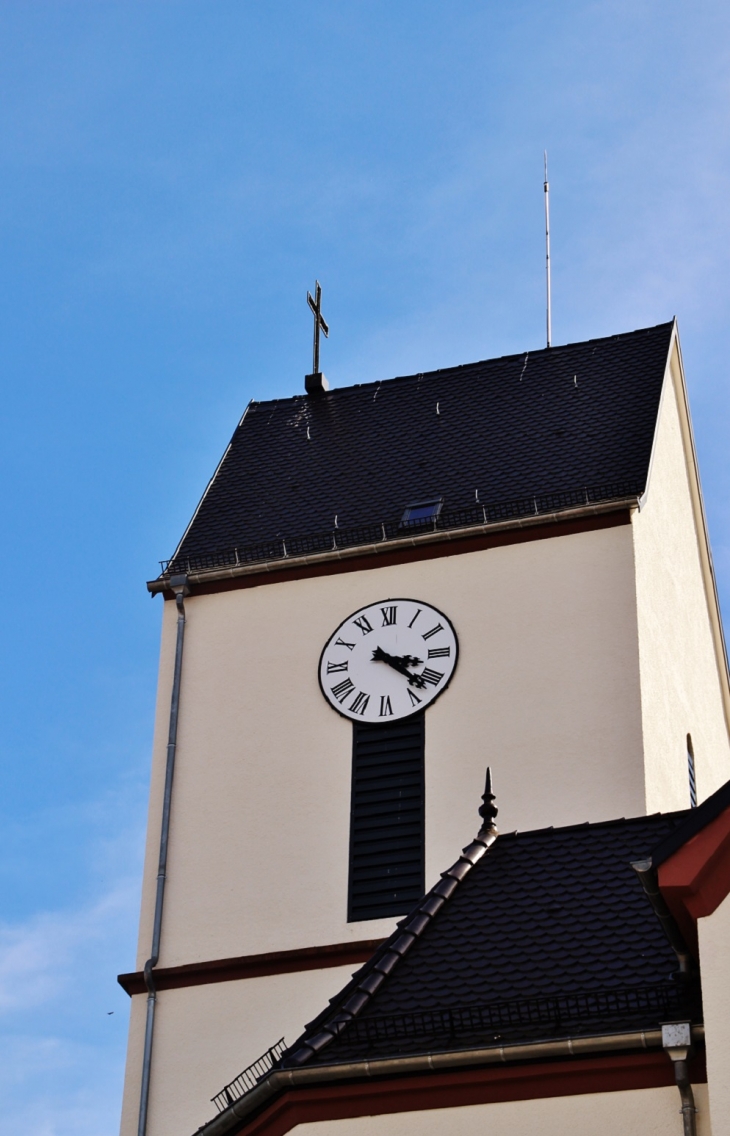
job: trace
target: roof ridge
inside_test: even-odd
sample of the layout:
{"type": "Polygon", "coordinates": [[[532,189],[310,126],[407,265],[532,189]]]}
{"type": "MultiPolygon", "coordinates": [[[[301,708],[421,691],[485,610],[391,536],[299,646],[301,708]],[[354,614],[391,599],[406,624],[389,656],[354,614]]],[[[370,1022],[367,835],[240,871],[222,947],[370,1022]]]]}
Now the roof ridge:
{"type": "MultiPolygon", "coordinates": [[[[548,355],[552,358],[559,353],[570,348],[582,347],[620,340],[669,327],[673,324],[673,320],[624,332],[535,349],[529,349],[498,356],[492,356],[460,364],[455,364],[426,371],[392,376],[388,378],[352,383],[339,387],[334,387],[318,397],[318,402],[324,402],[342,393],[376,387],[391,383],[411,381],[417,379],[428,379],[441,375],[457,372],[491,363],[505,362],[522,359],[526,355],[548,355]]],[[[278,404],[303,402],[311,404],[311,396],[302,391],[294,395],[259,401],[252,398],[250,405],[257,408],[278,404]]]]}
{"type": "Polygon", "coordinates": [[[474,840],[463,849],[457,861],[446,871],[441,874],[440,879],[411,913],[398,923],[395,930],[356,974],[335,1001],[307,1027],[282,1060],[298,1066],[303,1065],[333,1041],[360,1014],[406,954],[455,892],[461,882],[497,839],[498,834],[494,821],[497,810],[493,805],[494,798],[491,792],[491,774],[488,768],[486,786],[480,813],[484,817],[483,824],[474,840]],[[316,1030],[314,1036],[306,1037],[310,1030],[316,1030]]]}
{"type": "Polygon", "coordinates": [[[545,826],[537,829],[523,830],[516,829],[510,832],[500,834],[503,840],[509,837],[521,837],[545,834],[557,835],[561,833],[584,829],[606,828],[651,820],[678,818],[685,818],[695,810],[685,809],[668,812],[657,811],[651,814],[640,815],[632,817],[621,817],[598,821],[584,821],[562,826],[545,826]]]}

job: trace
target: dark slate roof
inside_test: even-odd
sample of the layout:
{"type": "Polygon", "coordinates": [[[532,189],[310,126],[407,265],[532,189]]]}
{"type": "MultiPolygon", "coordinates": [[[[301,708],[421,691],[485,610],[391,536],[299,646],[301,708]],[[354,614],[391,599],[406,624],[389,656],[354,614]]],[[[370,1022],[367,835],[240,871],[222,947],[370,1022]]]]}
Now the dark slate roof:
{"type": "Polygon", "coordinates": [[[482,1045],[654,1027],[678,1013],[701,1014],[698,986],[677,980],[677,960],[630,864],[645,857],[683,824],[688,814],[684,812],[499,836],[470,870],[462,858],[456,873],[464,876],[437,912],[425,917],[444,882],[451,886],[452,868],[427,897],[296,1042],[284,1058],[283,1065],[337,1062],[482,1045]],[[405,930],[417,935],[399,959],[405,930]]]}
{"type": "Polygon", "coordinates": [[[602,497],[641,493],[645,487],[661,389],[673,323],[624,334],[332,391],[250,404],[182,542],[178,556],[195,558],[272,539],[330,532],[336,515],[339,529],[398,519],[408,503],[433,496],[444,496],[446,510],[474,504],[477,491],[483,504],[531,500],[535,497],[592,490],[602,497]]]}

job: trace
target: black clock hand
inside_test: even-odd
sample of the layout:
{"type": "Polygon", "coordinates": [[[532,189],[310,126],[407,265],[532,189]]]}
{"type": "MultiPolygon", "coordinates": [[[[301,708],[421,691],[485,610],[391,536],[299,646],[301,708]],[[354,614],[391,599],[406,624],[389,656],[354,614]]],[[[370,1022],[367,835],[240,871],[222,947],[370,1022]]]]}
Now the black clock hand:
{"type": "Polygon", "coordinates": [[[425,687],[426,683],[422,676],[412,673],[407,669],[421,664],[422,660],[409,655],[399,656],[393,656],[378,647],[373,651],[373,661],[380,661],[384,662],[403,675],[408,679],[409,684],[421,688],[425,687]]]}

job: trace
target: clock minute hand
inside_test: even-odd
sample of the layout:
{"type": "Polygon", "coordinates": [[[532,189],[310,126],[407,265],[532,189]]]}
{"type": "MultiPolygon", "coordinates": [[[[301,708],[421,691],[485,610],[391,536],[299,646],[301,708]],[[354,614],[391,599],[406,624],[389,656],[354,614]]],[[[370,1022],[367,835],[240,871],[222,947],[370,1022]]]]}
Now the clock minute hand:
{"type": "Polygon", "coordinates": [[[422,688],[425,686],[425,680],[419,675],[411,673],[407,668],[419,665],[423,661],[415,657],[409,655],[399,656],[393,656],[383,650],[378,646],[373,652],[373,661],[380,661],[384,662],[403,675],[408,679],[409,684],[422,688]]]}

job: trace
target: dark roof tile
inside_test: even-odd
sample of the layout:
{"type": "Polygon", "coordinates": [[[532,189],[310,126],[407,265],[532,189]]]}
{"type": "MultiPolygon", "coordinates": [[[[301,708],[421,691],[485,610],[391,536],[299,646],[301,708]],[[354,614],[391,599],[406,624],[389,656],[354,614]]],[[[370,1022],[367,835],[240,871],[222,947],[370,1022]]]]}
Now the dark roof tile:
{"type": "Polygon", "coordinates": [[[605,486],[645,487],[661,389],[673,323],[666,323],[649,329],[400,378],[332,390],[327,393],[250,404],[180,546],[179,556],[193,558],[269,540],[330,532],[336,520],[340,529],[399,519],[408,502],[443,496],[447,510],[471,506],[478,491],[480,504],[493,504],[605,486]]]}
{"type": "Polygon", "coordinates": [[[500,1037],[510,1040],[612,1029],[649,1027],[677,1010],[687,991],[676,978],[677,960],[631,866],[682,826],[688,815],[684,812],[500,836],[466,874],[444,906],[425,922],[409,949],[370,995],[367,979],[414,919],[410,915],[303,1036],[290,1049],[283,1063],[344,1061],[431,1048],[458,1048],[485,1038],[485,1022],[498,1021],[500,1037]],[[357,1015],[350,1024],[334,1017],[346,1007],[357,1015]],[[563,1021],[541,1020],[540,1014],[555,1017],[555,1007],[562,1007],[563,1021]],[[318,1054],[312,1054],[308,1036],[318,1038],[318,1054]],[[334,1040],[324,1046],[319,1039],[329,1029],[334,1040]]]}

